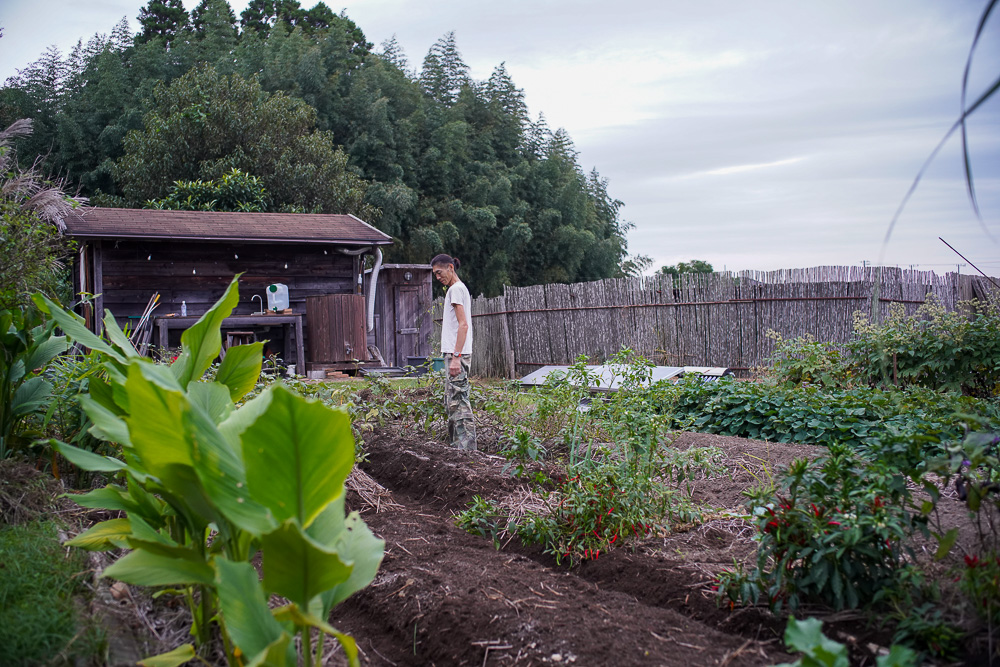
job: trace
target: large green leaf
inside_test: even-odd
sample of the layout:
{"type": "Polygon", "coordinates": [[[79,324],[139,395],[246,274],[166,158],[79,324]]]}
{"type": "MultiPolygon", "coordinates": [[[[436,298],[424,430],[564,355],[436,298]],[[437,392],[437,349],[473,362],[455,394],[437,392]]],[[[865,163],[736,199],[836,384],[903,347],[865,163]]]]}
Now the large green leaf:
{"type": "Polygon", "coordinates": [[[125,388],[133,406],[141,406],[126,418],[133,448],[146,470],[162,479],[165,467],[174,464],[192,466],[190,450],[182,429],[178,428],[182,421],[182,415],[189,407],[186,398],[178,391],[170,391],[149,380],[143,373],[142,364],[132,364],[129,369],[125,388]]]}
{"type": "Polygon", "coordinates": [[[345,528],[345,496],[342,494],[329,503],[305,531],[308,536],[320,544],[334,549],[345,528]]]}
{"type": "Polygon", "coordinates": [[[238,275],[233,279],[222,297],[191,327],[183,332],[181,339],[182,352],[171,367],[172,372],[182,386],[186,386],[189,382],[200,378],[219,354],[222,346],[220,328],[223,320],[230,315],[238,302],[238,275]]]}
{"type": "Polygon", "coordinates": [[[211,567],[201,559],[195,551],[191,550],[189,559],[154,554],[143,550],[135,550],[120,559],[104,570],[103,576],[142,586],[166,586],[195,584],[214,585],[214,573],[211,567]]]}
{"type": "Polygon", "coordinates": [[[246,663],[246,667],[296,667],[298,663],[293,643],[293,637],[285,632],[283,635],[267,646],[267,648],[253,659],[246,663]]]}
{"type": "Polygon", "coordinates": [[[128,539],[128,545],[133,549],[145,551],[152,554],[184,560],[191,560],[193,551],[188,547],[183,547],[164,532],[157,531],[138,516],[130,516],[130,523],[132,532],[128,539]]]}
{"type": "Polygon", "coordinates": [[[216,575],[216,586],[222,617],[226,631],[232,641],[246,657],[248,663],[252,663],[273,644],[287,634],[273,616],[269,608],[256,571],[249,562],[233,562],[217,557],[214,564],[216,575]]]}
{"type": "Polygon", "coordinates": [[[78,397],[81,407],[93,423],[89,431],[94,437],[104,441],[120,444],[131,448],[131,442],[126,422],[119,416],[105,407],[105,405],[87,394],[83,394],[78,397]]]}
{"type": "MultiPolygon", "coordinates": [[[[211,418],[195,404],[184,415],[183,426],[191,446],[192,458],[197,464],[194,469],[213,505],[227,518],[239,527],[258,536],[273,529],[277,524],[270,510],[252,498],[247,487],[244,465],[238,453],[216,427],[211,418]]],[[[222,385],[213,385],[229,403],[229,393],[222,385]]],[[[192,383],[191,388],[198,384],[211,386],[207,383],[192,383]]]]}
{"type": "MultiPolygon", "coordinates": [[[[94,401],[111,413],[118,416],[124,416],[128,413],[124,408],[116,403],[114,399],[113,390],[109,382],[95,373],[90,376],[88,382],[88,394],[85,395],[94,401]]],[[[111,372],[117,373],[117,369],[112,366],[111,372]]]]}
{"type": "Polygon", "coordinates": [[[65,337],[57,336],[53,336],[41,342],[37,346],[28,356],[24,362],[26,368],[29,372],[43,367],[49,363],[53,358],[65,351],[68,347],[67,341],[65,337]]]}
{"type": "Polygon", "coordinates": [[[218,424],[226,419],[233,410],[233,403],[230,397],[229,389],[224,385],[217,382],[206,382],[192,381],[187,388],[187,398],[191,404],[198,407],[209,416],[213,424],[218,424]]]}
{"type": "Polygon", "coordinates": [[[262,365],[263,341],[250,344],[234,346],[229,348],[216,376],[216,381],[227,386],[233,401],[238,401],[254,388],[260,376],[262,365]]]}
{"type": "Polygon", "coordinates": [[[275,610],[275,617],[281,620],[287,620],[299,627],[312,626],[336,638],[344,650],[350,666],[355,667],[359,666],[358,657],[358,652],[355,640],[350,635],[340,632],[318,617],[292,604],[275,610]]]}
{"type": "Polygon", "coordinates": [[[335,543],[335,549],[344,561],[352,564],[352,571],[348,579],[321,594],[325,618],[335,606],[356,592],[368,586],[374,579],[384,557],[385,542],[374,535],[356,511],[346,518],[345,527],[335,543]]]}
{"type": "Polygon", "coordinates": [[[278,385],[266,390],[272,395],[267,409],[243,434],[243,450],[249,488],[253,497],[270,509],[279,522],[294,516],[302,526],[307,526],[332,500],[343,492],[343,484],[354,463],[354,444],[348,414],[331,409],[319,402],[305,399],[278,385]]]}
{"type": "Polygon", "coordinates": [[[195,659],[196,655],[192,644],[184,644],[169,652],[146,658],[136,663],[141,667],[179,667],[195,659]]]}
{"type": "Polygon", "coordinates": [[[383,558],[385,543],[374,535],[355,511],[345,521],[344,496],[340,496],[328,505],[309,527],[306,532],[313,540],[336,551],[345,562],[352,564],[351,576],[347,580],[320,594],[320,607],[315,607],[317,600],[313,600],[310,610],[322,618],[326,618],[334,607],[354,593],[365,587],[374,579],[383,558]]]}
{"type": "Polygon", "coordinates": [[[99,455],[51,438],[48,442],[51,447],[74,465],[84,470],[99,472],[116,472],[128,467],[124,462],[110,457],[99,455]]]}
{"type": "Polygon", "coordinates": [[[131,512],[138,508],[134,501],[118,486],[109,484],[105,487],[93,490],[83,494],[65,494],[80,506],[89,508],[131,512]]]}
{"type": "Polygon", "coordinates": [[[125,363],[125,358],[98,336],[89,330],[81,317],[65,310],[60,306],[42,295],[35,295],[33,298],[36,304],[42,312],[49,314],[70,339],[87,347],[104,353],[119,363],[125,363]]]}
{"type": "Polygon", "coordinates": [[[185,390],[185,386],[178,382],[170,367],[153,363],[146,359],[141,358],[132,361],[127,368],[131,369],[133,367],[138,368],[143,377],[165,390],[181,392],[185,390]]]}
{"type": "Polygon", "coordinates": [[[129,519],[121,518],[102,522],[93,526],[86,531],[63,543],[64,546],[72,546],[94,551],[105,551],[116,548],[128,548],[127,538],[133,533],[129,519]]]}
{"type": "Polygon", "coordinates": [[[218,426],[219,430],[233,447],[242,450],[242,434],[264,414],[270,405],[272,395],[269,391],[265,391],[237,408],[218,426]]]}
{"type": "Polygon", "coordinates": [[[45,406],[52,392],[53,387],[48,381],[41,377],[32,377],[25,381],[14,393],[10,406],[10,416],[17,417],[32,414],[45,406]]]}
{"type": "Polygon", "coordinates": [[[303,531],[295,519],[289,519],[275,530],[263,536],[262,542],[264,584],[268,591],[281,595],[305,608],[314,597],[348,580],[352,569],[350,565],[343,562],[339,554],[311,539],[303,531]]]}
{"type": "Polygon", "coordinates": [[[846,646],[828,638],[821,633],[822,622],[814,617],[799,621],[790,616],[786,629],[784,637],[786,645],[791,649],[805,653],[806,658],[813,660],[813,664],[823,665],[827,667],[849,667],[849,660],[846,646]]]}
{"type": "Polygon", "coordinates": [[[140,356],[133,346],[131,342],[118,325],[116,320],[110,310],[106,310],[103,321],[105,334],[114,347],[119,351],[127,358],[140,356]]]}

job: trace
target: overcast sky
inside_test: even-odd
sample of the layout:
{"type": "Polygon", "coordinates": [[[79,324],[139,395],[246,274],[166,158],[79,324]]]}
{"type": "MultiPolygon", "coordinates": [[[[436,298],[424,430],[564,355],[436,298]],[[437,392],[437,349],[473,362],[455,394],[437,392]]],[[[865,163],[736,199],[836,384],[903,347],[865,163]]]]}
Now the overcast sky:
{"type": "MultiPolygon", "coordinates": [[[[653,256],[657,266],[698,258],[731,270],[861,264],[878,260],[887,226],[921,164],[959,114],[961,81],[966,58],[985,0],[839,0],[835,2],[706,0],[625,0],[615,3],[580,0],[510,0],[500,3],[465,0],[345,0],[327,3],[336,11],[344,9],[376,46],[395,34],[414,68],[418,67],[431,44],[451,29],[474,77],[484,79],[502,61],[525,94],[532,115],[543,112],[551,128],[565,127],[576,143],[584,169],[595,167],[609,181],[610,194],[624,202],[623,218],[636,226],[629,234],[630,251],[653,256]]],[[[1000,246],[983,232],[969,205],[962,174],[960,143],[956,137],[937,158],[908,206],[885,253],[885,264],[948,271],[961,261],[937,239],[941,235],[989,274],[1000,275],[1000,246]]],[[[143,0],[0,0],[0,77],[5,78],[38,57],[49,43],[68,51],[78,38],[109,31],[125,15],[134,26],[143,0]]],[[[969,133],[977,190],[986,225],[1000,239],[1000,93],[970,119],[969,133]]],[[[972,100],[1000,74],[1000,12],[995,12],[978,47],[971,77],[972,100]]],[[[247,1],[230,2],[238,16],[247,1]]]]}

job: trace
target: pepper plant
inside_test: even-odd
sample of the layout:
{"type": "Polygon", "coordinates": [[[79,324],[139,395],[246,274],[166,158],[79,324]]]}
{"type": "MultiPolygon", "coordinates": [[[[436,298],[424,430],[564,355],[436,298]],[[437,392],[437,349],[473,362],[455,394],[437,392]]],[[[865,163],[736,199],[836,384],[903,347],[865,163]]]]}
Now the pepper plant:
{"type": "MultiPolygon", "coordinates": [[[[192,634],[202,647],[219,626],[230,665],[295,665],[300,656],[305,665],[321,664],[324,632],[338,639],[351,664],[358,664],[354,639],[332,628],[326,621],[333,606],[373,581],[385,549],[355,512],[345,517],[343,484],[355,461],[349,415],[275,385],[237,407],[258,382],[262,361],[262,343],[230,348],[212,381],[202,379],[221,349],[220,325],[238,302],[236,278],[221,299],[182,336],[182,352],[171,365],[158,365],[138,355],[109,312],[104,321],[107,341],[91,333],[80,318],[42,297],[36,300],[69,337],[105,356],[106,380],[92,376],[88,393],[78,397],[97,438],[121,445],[121,458],[103,456],[56,441],[53,446],[80,468],[116,474],[117,482],[74,498],[85,507],[125,511],[126,517],[100,523],[66,544],[96,551],[127,547],[130,551],[105,570],[103,575],[136,585],[180,589],[192,611],[192,634]],[[274,610],[266,603],[272,594],[289,602],[274,610]],[[259,551],[262,555],[262,579],[250,561],[259,551]]],[[[188,643],[160,657],[157,665],[178,665],[194,657],[196,648],[188,643]]]]}
{"type": "Polygon", "coordinates": [[[926,531],[925,517],[910,511],[911,497],[905,476],[877,464],[865,464],[843,445],[832,445],[828,456],[815,462],[799,458],[790,465],[782,487],[767,503],[753,508],[759,540],[757,567],[751,574],[731,570],[720,574],[718,589],[733,602],[756,603],[762,598],[776,610],[786,606],[794,611],[802,602],[821,602],[838,609],[866,607],[885,602],[904,587],[907,579],[915,576],[912,564],[914,556],[905,541],[917,531],[926,531]]]}

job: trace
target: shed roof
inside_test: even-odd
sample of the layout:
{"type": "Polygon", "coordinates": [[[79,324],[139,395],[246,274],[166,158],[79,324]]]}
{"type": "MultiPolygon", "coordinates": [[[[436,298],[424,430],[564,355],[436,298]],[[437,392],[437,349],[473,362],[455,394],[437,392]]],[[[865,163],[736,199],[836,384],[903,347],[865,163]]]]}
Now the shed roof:
{"type": "Polygon", "coordinates": [[[72,214],[65,221],[67,235],[77,238],[168,240],[227,241],[283,243],[315,243],[349,245],[387,245],[392,243],[392,238],[351,214],[313,214],[191,211],[88,207],[72,214]]]}

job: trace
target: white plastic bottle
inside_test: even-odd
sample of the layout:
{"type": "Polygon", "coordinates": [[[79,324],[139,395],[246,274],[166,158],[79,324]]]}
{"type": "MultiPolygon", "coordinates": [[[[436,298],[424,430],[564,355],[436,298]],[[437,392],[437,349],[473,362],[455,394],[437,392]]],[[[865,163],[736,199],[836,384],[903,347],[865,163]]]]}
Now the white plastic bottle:
{"type": "Polygon", "coordinates": [[[187,316],[187,310],[186,301],[182,301],[181,310],[181,314],[182,318],[187,316]]]}
{"type": "Polygon", "coordinates": [[[268,286],[267,290],[268,310],[274,312],[280,312],[289,307],[289,298],[287,286],[285,284],[277,283],[268,286]]]}

